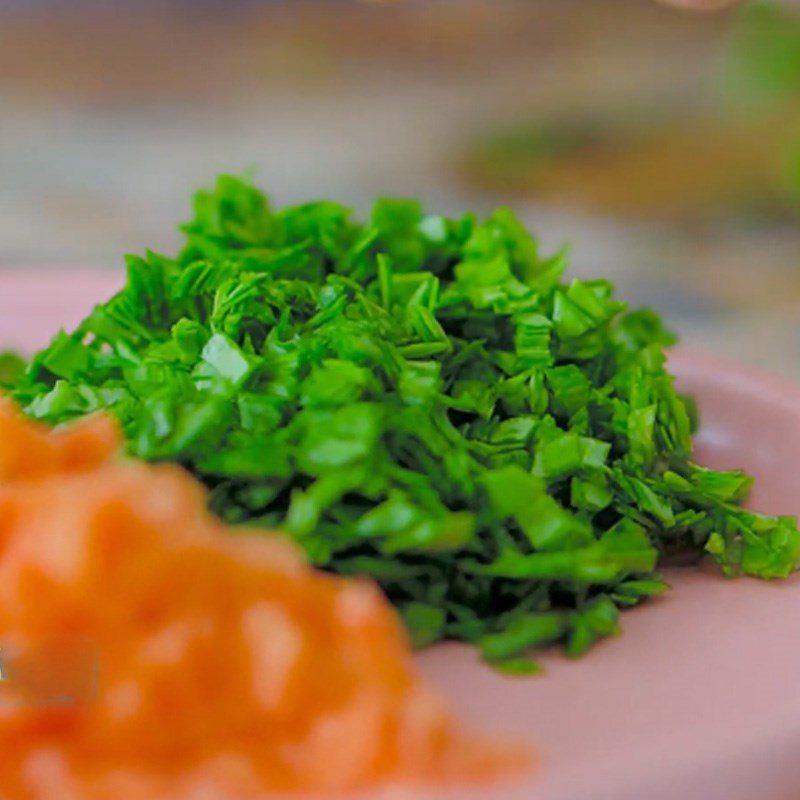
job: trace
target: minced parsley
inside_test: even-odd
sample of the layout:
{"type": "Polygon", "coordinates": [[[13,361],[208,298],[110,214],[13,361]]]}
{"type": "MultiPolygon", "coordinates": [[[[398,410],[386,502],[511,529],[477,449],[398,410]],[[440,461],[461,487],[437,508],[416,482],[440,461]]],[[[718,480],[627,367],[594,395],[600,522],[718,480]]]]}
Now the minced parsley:
{"type": "Polygon", "coordinates": [[[690,414],[665,367],[664,348],[673,340],[652,311],[628,311],[606,280],[564,282],[565,256],[542,257],[537,243],[507,208],[486,218],[429,216],[414,200],[379,199],[365,223],[336,202],[316,202],[275,211],[258,189],[233,177],[220,177],[214,190],[196,195],[194,220],[181,227],[187,242],[177,259],[151,253],[128,259],[126,288],[96,309],[73,333],[62,332],[32,360],[12,391],[31,416],[56,424],[105,408],[122,422],[131,455],[180,462],[208,485],[210,507],[226,521],[286,529],[318,565],[341,573],[372,576],[398,606],[418,646],[451,637],[477,644],[486,659],[516,673],[536,669],[526,654],[538,647],[560,642],[574,656],[618,629],[618,611],[662,591],[666,584],[654,573],[661,556],[686,548],[710,553],[727,575],[786,576],[799,560],[800,536],[793,518],[762,516],[739,507],[752,481],[744,473],[712,471],[693,464],[690,414]]]}

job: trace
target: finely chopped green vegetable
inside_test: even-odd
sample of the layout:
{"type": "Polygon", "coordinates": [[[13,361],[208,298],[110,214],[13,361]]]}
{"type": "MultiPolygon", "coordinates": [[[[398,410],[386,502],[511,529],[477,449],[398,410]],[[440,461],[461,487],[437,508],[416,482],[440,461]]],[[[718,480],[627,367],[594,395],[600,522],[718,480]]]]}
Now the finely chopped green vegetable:
{"type": "Polygon", "coordinates": [[[0,351],[0,390],[8,386],[12,385],[24,375],[25,367],[25,363],[23,359],[15,353],[8,351],[0,351]]]}
{"type": "Polygon", "coordinates": [[[740,472],[715,472],[692,464],[691,419],[664,366],[664,347],[673,341],[652,311],[627,311],[606,280],[562,282],[565,256],[542,257],[536,242],[509,210],[500,209],[485,220],[426,215],[415,200],[379,200],[365,224],[336,202],[320,202],[274,211],[260,192],[237,178],[221,177],[214,190],[196,195],[194,220],[183,226],[187,244],[176,259],[152,253],[128,259],[128,284],[70,334],[62,332],[32,360],[12,391],[31,416],[56,424],[105,407],[121,420],[131,454],[150,460],[174,460],[186,466],[209,487],[211,509],[230,522],[283,527],[304,547],[315,564],[341,573],[372,575],[397,605],[419,646],[449,637],[477,643],[486,659],[516,673],[534,671],[528,652],[558,642],[575,656],[618,629],[618,611],[666,588],[654,571],[661,557],[677,549],[711,553],[727,575],[786,576],[799,560],[800,536],[793,518],[760,516],[739,507],[751,480],[740,472]]]}

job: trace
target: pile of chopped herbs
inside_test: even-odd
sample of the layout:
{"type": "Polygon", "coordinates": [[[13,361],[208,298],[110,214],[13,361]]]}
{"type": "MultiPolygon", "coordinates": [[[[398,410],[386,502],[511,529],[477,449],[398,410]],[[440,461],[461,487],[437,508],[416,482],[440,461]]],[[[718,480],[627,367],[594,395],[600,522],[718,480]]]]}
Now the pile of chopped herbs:
{"type": "Polygon", "coordinates": [[[214,190],[196,195],[194,219],[182,227],[187,243],[176,259],[154,253],[128,259],[126,288],[95,310],[73,333],[60,333],[31,362],[12,390],[30,416],[58,424],[104,408],[121,420],[131,454],[148,460],[181,462],[209,487],[211,508],[226,521],[287,529],[321,568],[373,577],[398,606],[418,646],[449,637],[476,643],[488,660],[518,673],[536,668],[525,653],[558,642],[573,656],[618,628],[618,611],[662,591],[666,584],[653,572],[661,558],[677,551],[708,552],[728,575],[786,576],[798,561],[800,538],[794,519],[758,515],[739,507],[751,481],[744,473],[710,471],[692,463],[692,421],[665,368],[664,347],[673,341],[652,311],[628,311],[606,280],[563,282],[564,254],[543,258],[536,242],[509,210],[501,209],[484,220],[427,215],[416,201],[379,199],[366,223],[335,202],[318,202],[274,211],[259,190],[236,178],[221,177],[214,190]]]}

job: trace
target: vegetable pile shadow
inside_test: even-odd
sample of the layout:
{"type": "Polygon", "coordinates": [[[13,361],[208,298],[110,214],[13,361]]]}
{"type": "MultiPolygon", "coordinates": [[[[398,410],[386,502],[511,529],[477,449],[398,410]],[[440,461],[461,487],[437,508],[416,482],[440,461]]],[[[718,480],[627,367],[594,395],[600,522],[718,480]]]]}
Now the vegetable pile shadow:
{"type": "Polygon", "coordinates": [[[399,608],[417,646],[450,637],[478,644],[486,659],[512,672],[533,672],[532,649],[559,642],[574,656],[618,629],[618,611],[666,588],[654,571],[661,556],[674,549],[710,552],[727,575],[786,576],[798,561],[800,538],[794,519],[758,515],[739,507],[751,480],[740,472],[715,472],[692,464],[691,416],[665,368],[664,347],[673,341],[652,311],[627,311],[606,280],[562,282],[565,256],[545,257],[512,212],[502,208],[484,220],[426,215],[416,201],[379,199],[366,223],[335,202],[318,202],[274,211],[262,193],[244,181],[222,176],[212,191],[198,193],[181,255],[129,257],[126,288],[95,310],[73,333],[60,332],[9,386],[30,416],[56,424],[105,408],[123,424],[130,453],[143,459],[180,461],[210,488],[210,507],[228,522],[284,527],[318,565],[340,573],[372,576],[399,608]]]}

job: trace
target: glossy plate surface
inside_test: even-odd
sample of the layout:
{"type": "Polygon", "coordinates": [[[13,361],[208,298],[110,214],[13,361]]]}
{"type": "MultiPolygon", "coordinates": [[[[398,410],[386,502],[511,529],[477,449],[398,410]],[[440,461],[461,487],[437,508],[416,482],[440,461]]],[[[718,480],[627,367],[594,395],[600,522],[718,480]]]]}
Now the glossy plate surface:
{"type": "MultiPolygon", "coordinates": [[[[437,647],[418,657],[423,671],[445,692],[466,724],[529,739],[540,751],[543,764],[534,779],[472,796],[490,800],[782,800],[800,797],[800,576],[771,585],[747,579],[727,581],[708,566],[667,571],[673,590],[656,601],[623,614],[623,636],[602,643],[585,658],[574,663],[555,655],[546,657],[546,675],[536,678],[514,679],[501,677],[481,664],[469,649],[454,644],[437,647]]],[[[695,353],[677,350],[670,360],[682,388],[698,397],[703,421],[697,460],[718,467],[744,467],[758,477],[751,505],[771,513],[800,514],[800,387],[695,353]]],[[[13,347],[28,351],[43,345],[58,327],[74,325],[92,306],[122,285],[122,274],[114,271],[32,270],[0,271],[0,349],[13,347]]],[[[448,796],[467,800],[467,793],[448,796]]]]}

